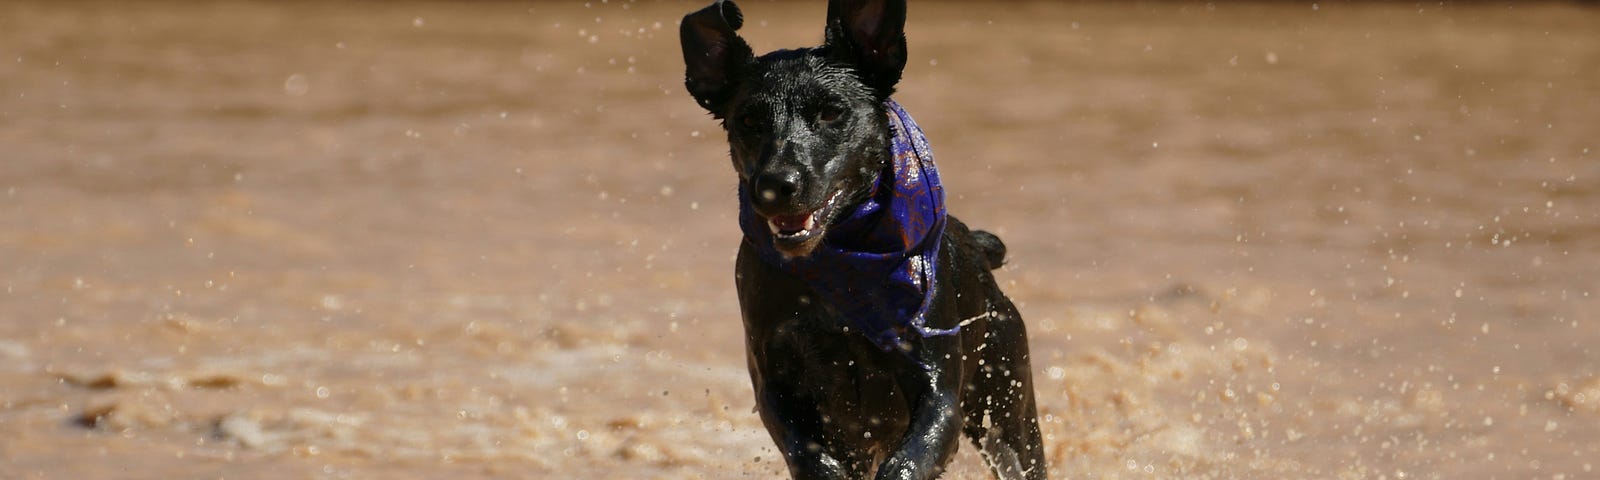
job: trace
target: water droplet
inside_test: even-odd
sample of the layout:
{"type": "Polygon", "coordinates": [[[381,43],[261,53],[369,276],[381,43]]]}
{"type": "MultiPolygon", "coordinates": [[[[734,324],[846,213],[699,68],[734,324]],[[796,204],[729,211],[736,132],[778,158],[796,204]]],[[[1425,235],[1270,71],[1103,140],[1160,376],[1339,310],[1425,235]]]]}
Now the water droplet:
{"type": "Polygon", "coordinates": [[[293,73],[285,81],[283,86],[285,93],[291,96],[302,96],[308,93],[310,87],[308,79],[304,74],[298,73],[293,73]]]}

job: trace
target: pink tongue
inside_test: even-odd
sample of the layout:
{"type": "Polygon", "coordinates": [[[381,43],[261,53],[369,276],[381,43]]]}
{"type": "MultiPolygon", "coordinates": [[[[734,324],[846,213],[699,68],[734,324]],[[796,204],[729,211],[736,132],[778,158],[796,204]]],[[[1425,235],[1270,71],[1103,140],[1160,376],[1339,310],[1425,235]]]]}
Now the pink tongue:
{"type": "Polygon", "coordinates": [[[778,228],[781,233],[788,234],[796,233],[804,230],[809,219],[810,214],[800,215],[774,216],[768,219],[778,228]]]}

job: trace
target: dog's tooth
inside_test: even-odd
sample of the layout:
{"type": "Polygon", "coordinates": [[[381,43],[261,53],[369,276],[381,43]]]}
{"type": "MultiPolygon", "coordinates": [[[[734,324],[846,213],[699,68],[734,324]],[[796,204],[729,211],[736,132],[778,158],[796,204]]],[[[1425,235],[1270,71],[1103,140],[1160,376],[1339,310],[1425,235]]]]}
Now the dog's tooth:
{"type": "Polygon", "coordinates": [[[768,226],[771,233],[775,234],[779,234],[781,230],[777,224],[773,220],[768,220],[768,226]]]}
{"type": "Polygon", "coordinates": [[[817,217],[818,211],[811,214],[807,216],[805,225],[803,230],[809,231],[815,227],[817,222],[817,217]]]}

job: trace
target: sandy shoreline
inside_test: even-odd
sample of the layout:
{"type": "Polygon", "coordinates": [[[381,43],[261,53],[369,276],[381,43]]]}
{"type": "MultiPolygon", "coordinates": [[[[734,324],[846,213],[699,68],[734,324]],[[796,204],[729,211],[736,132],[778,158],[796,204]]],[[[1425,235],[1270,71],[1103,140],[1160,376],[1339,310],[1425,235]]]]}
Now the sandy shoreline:
{"type": "MultiPolygon", "coordinates": [[[[776,478],[784,470],[752,411],[731,276],[736,241],[732,179],[719,129],[683,93],[674,25],[694,3],[297,3],[8,3],[0,11],[0,433],[0,478],[776,478]]],[[[956,216],[1004,237],[1014,258],[999,276],[1028,319],[1052,471],[1065,478],[1593,478],[1600,448],[1600,140],[1600,45],[1591,34],[1600,10],[1565,4],[1423,8],[1395,5],[1100,5],[915,3],[910,22],[912,61],[898,97],[929,132],[956,216]]],[[[761,50],[816,41],[821,5],[759,2],[746,5],[748,38],[761,50]]],[[[964,448],[949,478],[986,478],[975,456],[964,448]]]]}

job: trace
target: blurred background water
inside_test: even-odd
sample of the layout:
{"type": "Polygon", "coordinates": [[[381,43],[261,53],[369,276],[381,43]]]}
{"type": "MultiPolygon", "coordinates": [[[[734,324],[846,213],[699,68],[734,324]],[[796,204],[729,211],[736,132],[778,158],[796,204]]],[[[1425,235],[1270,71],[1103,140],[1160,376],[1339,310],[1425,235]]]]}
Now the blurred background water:
{"type": "MultiPolygon", "coordinates": [[[[684,94],[676,21],[700,2],[4,2],[0,14],[0,478],[773,478],[785,471],[752,409],[731,272],[736,242],[734,182],[720,128],[684,94]]],[[[910,62],[898,96],[933,139],[955,214],[1006,239],[1013,261],[998,275],[1029,321],[1039,399],[1053,471],[1063,478],[1596,478],[1600,447],[1600,35],[1600,10],[1572,4],[916,2],[910,6],[910,62]]],[[[819,41],[824,2],[745,1],[745,35],[760,52],[819,41]]],[[[970,448],[964,448],[949,478],[986,478],[970,448]]]]}

